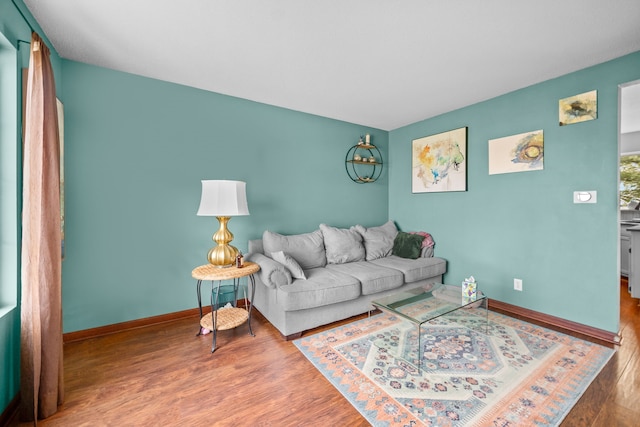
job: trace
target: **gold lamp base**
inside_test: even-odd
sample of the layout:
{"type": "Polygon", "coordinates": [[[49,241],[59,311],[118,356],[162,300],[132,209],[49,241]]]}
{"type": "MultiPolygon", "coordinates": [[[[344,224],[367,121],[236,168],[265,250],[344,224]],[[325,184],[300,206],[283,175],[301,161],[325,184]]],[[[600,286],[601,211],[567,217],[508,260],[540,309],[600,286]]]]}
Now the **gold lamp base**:
{"type": "Polygon", "coordinates": [[[233,240],[233,234],[227,229],[227,224],[231,217],[225,216],[218,216],[219,228],[213,236],[212,238],[218,245],[209,250],[207,258],[209,263],[217,267],[222,268],[230,267],[235,265],[237,255],[239,254],[239,250],[233,246],[228,244],[233,240]]]}

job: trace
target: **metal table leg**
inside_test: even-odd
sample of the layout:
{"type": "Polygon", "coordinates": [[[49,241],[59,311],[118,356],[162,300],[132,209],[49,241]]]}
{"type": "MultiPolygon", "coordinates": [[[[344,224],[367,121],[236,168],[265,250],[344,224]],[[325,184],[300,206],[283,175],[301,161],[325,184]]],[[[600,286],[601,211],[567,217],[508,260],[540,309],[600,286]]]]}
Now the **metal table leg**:
{"type": "Polygon", "coordinates": [[[253,300],[255,295],[255,282],[254,275],[250,275],[247,284],[248,288],[250,285],[251,289],[251,293],[250,300],[247,302],[249,306],[248,307],[248,318],[249,334],[254,337],[255,337],[255,335],[252,331],[251,322],[251,317],[253,304],[253,300]]]}
{"type": "Polygon", "coordinates": [[[218,331],[217,325],[218,303],[221,280],[219,280],[215,292],[215,301],[214,298],[214,282],[212,279],[211,300],[211,306],[213,334],[212,342],[212,346],[211,353],[215,351],[216,347],[217,335],[217,329],[218,331]]]}
{"type": "MultiPolygon", "coordinates": [[[[197,280],[197,290],[196,288],[199,311],[200,319],[202,319],[203,315],[202,311],[201,292],[201,286],[202,280],[197,280]]],[[[199,326],[198,333],[195,335],[198,336],[202,334],[202,327],[199,322],[199,326]]]]}

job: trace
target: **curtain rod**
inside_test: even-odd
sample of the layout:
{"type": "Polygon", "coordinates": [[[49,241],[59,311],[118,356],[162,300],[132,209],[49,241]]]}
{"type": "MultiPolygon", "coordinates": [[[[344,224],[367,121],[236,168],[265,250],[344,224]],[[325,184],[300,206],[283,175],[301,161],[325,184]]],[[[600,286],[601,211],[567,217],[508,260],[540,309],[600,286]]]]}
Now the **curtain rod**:
{"type": "MultiPolygon", "coordinates": [[[[35,31],[33,27],[22,11],[20,7],[15,3],[15,0],[11,0],[14,6],[18,11],[22,17],[24,21],[28,26],[33,34],[33,32],[37,33],[37,31],[35,31]]],[[[19,49],[19,43],[21,42],[26,44],[30,44],[30,41],[27,41],[19,39],[17,40],[18,46],[19,49]]]]}

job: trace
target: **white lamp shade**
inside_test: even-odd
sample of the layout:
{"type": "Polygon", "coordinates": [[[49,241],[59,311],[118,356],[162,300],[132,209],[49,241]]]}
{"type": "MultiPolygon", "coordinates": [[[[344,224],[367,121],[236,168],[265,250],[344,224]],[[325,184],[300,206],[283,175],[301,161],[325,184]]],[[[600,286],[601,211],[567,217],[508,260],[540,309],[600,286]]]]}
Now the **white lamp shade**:
{"type": "Polygon", "coordinates": [[[246,183],[241,181],[217,180],[202,180],[202,189],[200,205],[196,215],[201,216],[234,216],[249,215],[248,206],[246,196],[246,183]]]}

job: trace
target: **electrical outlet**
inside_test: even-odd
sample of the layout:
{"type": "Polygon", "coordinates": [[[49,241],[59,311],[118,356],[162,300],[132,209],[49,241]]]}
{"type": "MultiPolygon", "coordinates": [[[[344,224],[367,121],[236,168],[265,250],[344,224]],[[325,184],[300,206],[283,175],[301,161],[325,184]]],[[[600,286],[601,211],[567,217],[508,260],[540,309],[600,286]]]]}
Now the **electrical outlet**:
{"type": "Polygon", "coordinates": [[[514,278],[514,290],[521,291],[523,290],[523,283],[521,279],[518,279],[514,278]]]}

